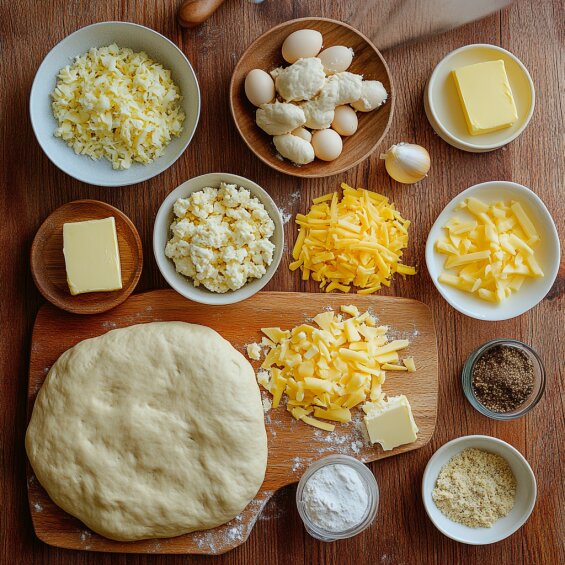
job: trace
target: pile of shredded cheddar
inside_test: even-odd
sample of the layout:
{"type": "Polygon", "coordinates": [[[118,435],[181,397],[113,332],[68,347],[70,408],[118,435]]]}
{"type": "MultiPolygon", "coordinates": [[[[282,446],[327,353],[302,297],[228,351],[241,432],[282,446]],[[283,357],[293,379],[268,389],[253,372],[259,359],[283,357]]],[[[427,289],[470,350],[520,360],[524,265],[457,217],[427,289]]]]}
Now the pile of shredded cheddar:
{"type": "Polygon", "coordinates": [[[400,361],[399,352],[410,346],[407,339],[388,340],[388,326],[378,326],[375,318],[368,312],[361,314],[354,305],[341,306],[341,311],[349,316],[345,317],[332,311],[321,312],[313,318],[315,325],[303,324],[289,330],[274,327],[261,329],[264,335],[261,345],[268,349],[258,375],[258,382],[273,395],[272,406],[276,409],[285,393],[287,397],[287,408],[294,418],[326,431],[333,431],[335,426],[332,422],[349,422],[351,418],[351,409],[365,401],[378,402],[383,399],[382,385],[385,380],[385,371],[416,371],[413,357],[405,357],[400,361]]]}
{"type": "Polygon", "coordinates": [[[393,274],[413,275],[417,272],[414,267],[405,265],[400,262],[404,250],[408,244],[408,230],[411,222],[403,218],[386,196],[360,188],[356,189],[342,183],[343,197],[338,202],[338,193],[334,192],[315,199],[307,215],[297,214],[296,221],[300,228],[293,252],[294,261],[289,265],[292,271],[301,268],[303,280],[314,279],[327,292],[334,290],[349,292],[354,285],[358,294],[371,294],[385,286],[389,286],[393,274]]]}

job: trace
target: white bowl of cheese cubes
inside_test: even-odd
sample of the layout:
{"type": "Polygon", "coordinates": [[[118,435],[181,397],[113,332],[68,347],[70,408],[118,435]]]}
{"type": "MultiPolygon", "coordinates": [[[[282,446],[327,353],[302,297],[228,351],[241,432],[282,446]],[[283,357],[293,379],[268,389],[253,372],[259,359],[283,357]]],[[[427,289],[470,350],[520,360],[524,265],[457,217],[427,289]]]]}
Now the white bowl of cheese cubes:
{"type": "Polygon", "coordinates": [[[527,187],[509,181],[490,181],[470,187],[452,200],[440,214],[430,231],[426,246],[426,264],[433,282],[442,296],[459,312],[476,319],[493,321],[509,319],[520,315],[537,305],[549,292],[556,278],[560,262],[560,245],[555,223],[541,199],[527,187]]]}
{"type": "Polygon", "coordinates": [[[171,192],[163,202],[156,216],[153,237],[154,254],[160,271],[168,283],[183,296],[196,302],[214,305],[232,304],[251,297],[265,286],[276,272],[281,260],[284,244],[283,221],[277,206],[265,190],[251,180],[230,173],[209,173],[188,180],[171,192]]]}
{"type": "Polygon", "coordinates": [[[196,76],[188,60],[176,45],[162,35],[146,27],[128,22],[102,22],[79,29],[58,43],[47,55],[37,71],[30,94],[30,114],[33,130],[40,145],[49,159],[64,172],[82,182],[102,186],[124,186],[142,182],[163,172],[180,157],[190,142],[196,129],[200,111],[200,93],[196,76]]]}

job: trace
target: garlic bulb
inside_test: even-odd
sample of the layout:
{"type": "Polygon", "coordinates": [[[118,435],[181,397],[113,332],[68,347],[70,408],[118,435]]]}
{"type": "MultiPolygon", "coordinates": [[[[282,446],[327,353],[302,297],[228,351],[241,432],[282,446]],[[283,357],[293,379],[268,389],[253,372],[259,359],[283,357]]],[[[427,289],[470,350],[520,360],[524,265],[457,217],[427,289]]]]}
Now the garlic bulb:
{"type": "Polygon", "coordinates": [[[427,174],[430,168],[430,156],[427,150],[419,145],[401,142],[390,147],[387,152],[380,156],[385,162],[386,169],[389,175],[397,181],[406,184],[410,184],[415,183],[423,179],[427,174]]]}

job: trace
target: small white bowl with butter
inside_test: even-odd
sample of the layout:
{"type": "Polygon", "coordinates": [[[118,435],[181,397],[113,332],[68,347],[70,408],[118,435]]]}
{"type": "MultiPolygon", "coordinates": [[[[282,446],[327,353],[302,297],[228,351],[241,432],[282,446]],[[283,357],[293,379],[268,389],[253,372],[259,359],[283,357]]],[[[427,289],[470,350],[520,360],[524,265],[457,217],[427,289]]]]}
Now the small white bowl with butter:
{"type": "Polygon", "coordinates": [[[550,213],[540,198],[530,189],[522,185],[507,181],[490,181],[473,186],[463,191],[450,202],[440,214],[430,230],[426,245],[426,264],[432,281],[445,300],[458,311],[472,318],[489,321],[506,320],[523,314],[538,304],[549,292],[556,278],[560,263],[560,247],[557,229],[550,213]],[[437,241],[445,236],[444,227],[451,218],[456,217],[472,220],[472,216],[469,212],[457,208],[470,196],[486,203],[500,201],[509,202],[514,201],[520,203],[532,221],[539,235],[539,240],[534,247],[536,259],[545,276],[534,278],[527,277],[520,288],[499,303],[488,302],[470,293],[439,281],[440,276],[445,270],[446,255],[438,252],[435,246],[437,241]]]}
{"type": "MultiPolygon", "coordinates": [[[[517,57],[503,48],[488,44],[474,44],[462,47],[451,52],[437,64],[426,86],[424,94],[424,106],[427,117],[434,130],[444,141],[460,150],[479,153],[491,151],[502,147],[518,137],[526,128],[532,117],[535,105],[535,91],[532,79],[527,69],[517,57]],[[467,66],[493,61],[503,61],[517,112],[517,118],[510,126],[487,133],[471,135],[452,72],[467,66]]],[[[496,111],[492,104],[487,102],[483,92],[477,92],[479,110],[483,101],[486,113],[496,111]]]]}
{"type": "MultiPolygon", "coordinates": [[[[197,127],[200,111],[200,92],[196,76],[188,60],[179,48],[167,38],[151,29],[132,22],[99,22],[79,29],[54,46],[46,56],[37,71],[30,94],[30,116],[33,129],[39,144],[49,159],[61,170],[80,181],[94,185],[115,187],[136,184],[156,176],[171,166],[182,154],[189,144],[197,127]],[[182,95],[180,106],[185,116],[180,133],[171,137],[169,142],[159,134],[158,143],[164,148],[162,154],[146,164],[133,161],[128,168],[116,170],[105,156],[95,160],[84,154],[78,154],[60,137],[55,137],[55,132],[60,124],[54,114],[52,94],[57,86],[59,71],[69,65],[73,65],[75,57],[84,55],[92,48],[107,47],[115,43],[121,49],[130,48],[134,53],[145,52],[151,61],[171,72],[170,78],[182,95]]],[[[113,105],[106,112],[109,117],[113,131],[124,131],[123,137],[127,139],[123,120],[132,119],[139,120],[140,116],[128,110],[118,112],[113,105]]],[[[86,104],[97,110],[96,119],[100,119],[111,98],[112,89],[108,96],[91,97],[92,93],[82,94],[86,104]]],[[[132,126],[132,135],[138,131],[155,131],[156,125],[132,126]]],[[[157,99],[164,103],[166,96],[158,97],[152,88],[153,97],[152,106],[157,99]]],[[[141,141],[137,137],[132,140],[133,146],[141,141]]],[[[110,142],[106,135],[103,143],[110,142]]]]}
{"type": "MultiPolygon", "coordinates": [[[[187,299],[204,304],[217,305],[231,304],[247,299],[263,288],[274,275],[281,261],[284,245],[284,231],[282,218],[277,206],[265,190],[249,179],[229,173],[209,173],[188,180],[171,192],[163,202],[156,215],[153,236],[153,250],[159,270],[171,287],[187,299]],[[236,258],[245,247],[245,254],[250,256],[254,253],[249,245],[237,237],[233,238],[233,228],[226,236],[228,243],[224,246],[211,240],[208,246],[204,241],[209,233],[212,239],[224,232],[217,224],[204,226],[205,220],[197,223],[197,219],[190,223],[199,224],[197,236],[188,236],[192,240],[187,244],[181,241],[179,248],[181,255],[190,256],[195,269],[204,272],[210,265],[212,274],[216,268],[223,288],[213,291],[206,287],[214,288],[214,274],[200,280],[198,285],[194,284],[194,277],[186,276],[178,270],[177,261],[167,255],[166,250],[173,239],[172,224],[180,221],[175,212],[178,199],[188,199],[195,193],[201,192],[206,188],[220,189],[223,184],[232,185],[249,191],[251,200],[260,202],[261,214],[266,213],[272,222],[272,234],[268,239],[267,245],[272,249],[272,259],[269,264],[264,263],[264,274],[258,278],[249,277],[246,282],[240,281],[241,286],[233,290],[224,288],[229,275],[222,271],[228,253],[233,263],[232,268],[229,273],[230,281],[237,277],[238,263],[246,260],[236,258]],[[191,252],[194,245],[199,248],[191,252]]],[[[202,211],[209,205],[202,194],[199,206],[202,211]]],[[[237,229],[239,232],[247,230],[243,220],[237,229]]],[[[194,230],[194,226],[186,225],[188,232],[194,230]]],[[[188,267],[179,262],[181,270],[188,267]]]]}

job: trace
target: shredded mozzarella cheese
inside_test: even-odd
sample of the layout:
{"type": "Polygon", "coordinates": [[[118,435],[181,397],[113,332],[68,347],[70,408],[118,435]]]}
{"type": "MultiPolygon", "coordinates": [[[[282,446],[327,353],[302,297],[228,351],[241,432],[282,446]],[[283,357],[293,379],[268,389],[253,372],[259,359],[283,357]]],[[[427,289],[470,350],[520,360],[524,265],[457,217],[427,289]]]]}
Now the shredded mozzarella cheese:
{"type": "Polygon", "coordinates": [[[133,162],[148,164],[161,155],[171,139],[182,132],[185,115],[180,105],[182,99],[180,91],[171,78],[171,72],[152,60],[143,52],[136,53],[129,49],[114,44],[104,47],[91,49],[86,53],[76,57],[74,63],[60,70],[55,90],[51,93],[53,113],[59,124],[54,133],[56,137],[60,137],[78,154],[87,155],[93,159],[107,158],[115,169],[128,169],[133,162]]]}

